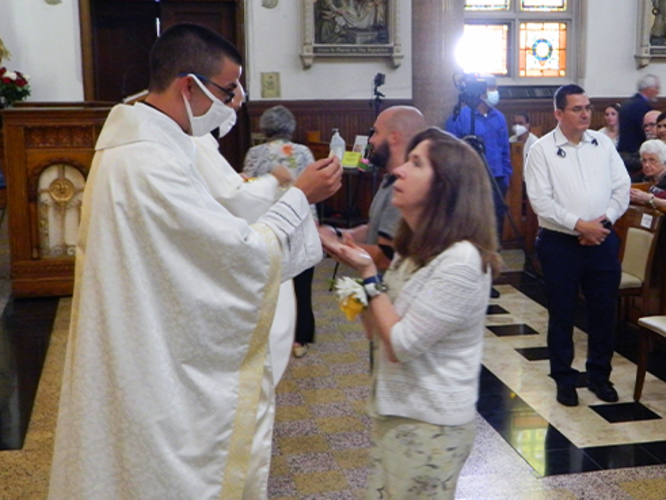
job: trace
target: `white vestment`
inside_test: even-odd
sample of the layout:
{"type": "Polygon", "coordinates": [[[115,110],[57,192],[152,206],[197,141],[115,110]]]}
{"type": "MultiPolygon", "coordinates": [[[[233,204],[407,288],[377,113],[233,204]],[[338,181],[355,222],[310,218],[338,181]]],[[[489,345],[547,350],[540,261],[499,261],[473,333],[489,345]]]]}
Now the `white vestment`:
{"type": "Polygon", "coordinates": [[[286,280],[319,262],[322,247],[304,194],[292,188],[253,226],[229,213],[213,196],[194,165],[195,149],[190,139],[171,118],[142,103],[134,106],[118,105],[112,110],[100,136],[85,190],[77,252],[73,306],[56,433],[49,500],[239,499],[243,497],[265,366],[267,339],[280,281],[286,280]]]}
{"type": "MultiPolygon", "coordinates": [[[[262,500],[268,497],[267,487],[269,475],[275,407],[275,388],[285,371],[290,357],[294,336],[296,309],[293,282],[289,280],[281,284],[275,313],[269,336],[269,355],[266,359],[258,417],[244,496],[245,500],[262,500]]],[[[206,182],[213,197],[234,215],[252,224],[271,207],[285,192],[279,188],[277,179],[271,175],[265,175],[246,183],[220,153],[218,141],[209,133],[204,136],[191,138],[197,148],[195,166],[206,182]]]]}

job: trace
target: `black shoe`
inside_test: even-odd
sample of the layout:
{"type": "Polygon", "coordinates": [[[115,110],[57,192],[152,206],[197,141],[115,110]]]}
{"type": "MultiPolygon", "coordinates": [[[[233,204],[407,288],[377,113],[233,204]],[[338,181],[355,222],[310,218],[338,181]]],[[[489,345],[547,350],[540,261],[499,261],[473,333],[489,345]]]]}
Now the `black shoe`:
{"type": "Polygon", "coordinates": [[[557,395],[556,399],[560,404],[571,407],[579,405],[578,395],[575,387],[568,385],[557,385],[557,395]]]}
{"type": "Polygon", "coordinates": [[[494,288],[491,288],[490,295],[491,298],[499,298],[500,296],[500,292],[494,288]]]}
{"type": "Polygon", "coordinates": [[[589,381],[588,385],[588,389],[592,392],[596,394],[599,399],[606,402],[617,402],[619,399],[617,392],[610,381],[605,381],[599,382],[589,381]]]}

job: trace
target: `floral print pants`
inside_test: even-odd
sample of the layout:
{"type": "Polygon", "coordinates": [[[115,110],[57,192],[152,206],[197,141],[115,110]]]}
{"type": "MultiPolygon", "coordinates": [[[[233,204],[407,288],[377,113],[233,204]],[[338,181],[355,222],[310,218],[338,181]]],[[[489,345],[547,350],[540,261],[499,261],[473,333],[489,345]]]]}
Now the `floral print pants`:
{"type": "Polygon", "coordinates": [[[474,439],[476,425],[474,421],[460,426],[440,426],[400,417],[382,417],[373,419],[371,462],[370,474],[368,480],[367,500],[381,500],[454,499],[457,480],[463,465],[470,453],[474,439]]]}

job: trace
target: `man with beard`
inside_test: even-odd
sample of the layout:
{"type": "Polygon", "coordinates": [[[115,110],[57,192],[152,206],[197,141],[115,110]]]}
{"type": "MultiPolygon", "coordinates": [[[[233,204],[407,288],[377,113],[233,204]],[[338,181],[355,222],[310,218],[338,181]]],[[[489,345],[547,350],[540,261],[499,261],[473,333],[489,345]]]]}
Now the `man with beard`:
{"type": "Polygon", "coordinates": [[[380,113],[375,121],[369,142],[372,148],[369,160],[376,168],[386,168],[386,173],[370,207],[368,223],[354,228],[342,230],[331,226],[320,226],[320,234],[325,240],[333,235],[341,239],[343,232],[347,233],[372,256],[378,269],[385,270],[389,265],[393,256],[392,242],[400,216],[399,212],[391,203],[395,177],[392,172],[405,162],[406,149],[412,137],[428,126],[420,110],[410,106],[393,106],[380,113]]]}

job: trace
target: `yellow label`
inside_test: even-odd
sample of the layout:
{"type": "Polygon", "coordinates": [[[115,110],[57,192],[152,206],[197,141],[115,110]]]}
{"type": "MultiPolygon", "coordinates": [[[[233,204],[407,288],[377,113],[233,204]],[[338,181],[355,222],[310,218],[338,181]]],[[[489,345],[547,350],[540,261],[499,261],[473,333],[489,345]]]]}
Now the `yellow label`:
{"type": "Polygon", "coordinates": [[[357,168],[362,158],[362,154],[358,152],[351,152],[347,151],[344,155],[341,162],[342,167],[347,168],[357,168]]]}

